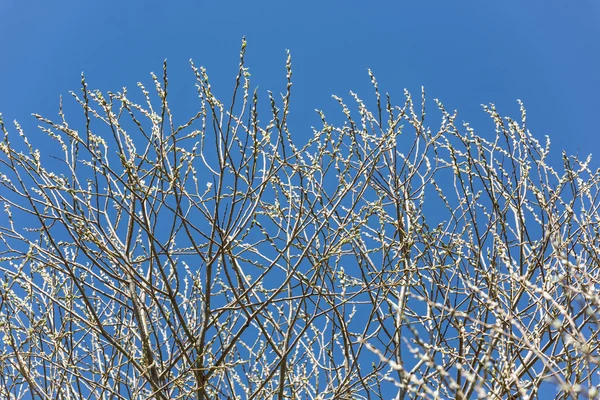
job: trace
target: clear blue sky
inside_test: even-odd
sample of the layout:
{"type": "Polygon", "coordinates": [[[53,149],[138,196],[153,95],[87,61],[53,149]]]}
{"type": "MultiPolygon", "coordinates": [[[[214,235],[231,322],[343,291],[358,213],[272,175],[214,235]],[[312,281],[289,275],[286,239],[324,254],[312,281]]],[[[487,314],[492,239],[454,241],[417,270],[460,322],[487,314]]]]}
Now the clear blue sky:
{"type": "MultiPolygon", "coordinates": [[[[0,5],[0,109],[6,121],[17,119],[29,130],[36,126],[30,112],[56,117],[59,95],[79,90],[80,72],[85,71],[91,88],[117,91],[124,85],[135,91],[135,83],[142,80],[150,86],[149,71],[160,71],[162,59],[168,58],[173,92],[194,87],[188,59],[207,67],[217,93],[229,97],[237,66],[241,36],[248,36],[248,65],[263,97],[269,88],[276,93],[284,88],[286,48],[292,51],[294,70],[293,114],[299,135],[317,123],[314,108],[324,109],[330,116],[339,111],[330,94],[346,97],[352,89],[368,100],[372,94],[366,68],[371,68],[379,80],[381,90],[390,92],[399,104],[405,87],[416,95],[423,85],[430,99],[440,98],[448,109],[459,109],[459,119],[472,122],[479,132],[493,128],[479,107],[481,103],[495,102],[501,113],[518,117],[517,97],[524,101],[529,113],[529,127],[539,139],[548,134],[553,142],[554,156],[559,160],[561,149],[586,155],[599,146],[600,130],[597,118],[600,102],[600,5],[596,0],[564,1],[295,1],[35,1],[1,0],[0,5]]],[[[433,127],[440,120],[436,115],[430,122],[433,127]]]]}
{"type": "MultiPolygon", "coordinates": [[[[126,85],[134,93],[136,82],[143,81],[150,87],[149,71],[160,71],[163,59],[169,59],[171,95],[193,91],[194,79],[187,60],[206,66],[217,94],[228,101],[237,69],[240,40],[245,35],[248,41],[247,65],[264,101],[267,90],[284,91],[286,48],[293,56],[294,80],[291,113],[298,138],[310,134],[310,125],[318,125],[315,107],[333,116],[339,109],[331,94],[347,97],[351,89],[367,100],[373,96],[366,68],[373,69],[382,92],[390,92],[398,105],[405,87],[416,95],[424,85],[430,101],[437,97],[450,109],[459,109],[459,119],[472,122],[479,134],[494,130],[479,104],[494,102],[502,114],[518,117],[517,99],[522,99],[527,107],[529,128],[538,138],[551,137],[554,160],[560,160],[561,150],[582,155],[600,152],[600,4],[597,0],[561,1],[350,1],[215,1],[80,1],[66,0],[50,1],[0,0],[0,111],[7,122],[17,118],[31,136],[37,133],[31,112],[54,118],[57,114],[59,96],[80,90],[80,72],[85,72],[90,88],[117,91],[126,85]]],[[[192,114],[182,100],[183,120],[192,114]]],[[[434,114],[428,123],[434,127],[440,117],[434,114]]],[[[600,153],[591,165],[600,167],[600,153]]]]}

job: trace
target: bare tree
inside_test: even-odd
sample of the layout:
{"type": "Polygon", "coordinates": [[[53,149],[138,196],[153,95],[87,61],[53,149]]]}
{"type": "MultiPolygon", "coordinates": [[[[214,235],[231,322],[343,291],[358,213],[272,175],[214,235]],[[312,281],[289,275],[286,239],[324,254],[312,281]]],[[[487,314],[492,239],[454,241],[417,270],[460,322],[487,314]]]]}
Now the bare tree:
{"type": "Polygon", "coordinates": [[[198,91],[198,112],[179,126],[169,106],[166,62],[161,77],[152,75],[156,95],[139,83],[146,104],[131,102],[126,89],[114,94],[89,90],[83,77],[81,95],[72,94],[83,110],[85,127],[73,128],[66,120],[61,103],[58,122],[34,115],[57,147],[57,161],[35,147],[17,123],[12,133],[2,122],[0,197],[4,210],[0,226],[0,336],[0,397],[10,399],[154,398],[159,399],[270,399],[541,398],[555,387],[559,398],[599,398],[599,231],[598,171],[590,170],[590,161],[566,156],[559,171],[548,164],[549,141],[541,145],[527,130],[524,107],[519,121],[501,117],[493,106],[484,107],[495,125],[495,133],[480,136],[437,101],[441,123],[433,131],[425,122],[425,95],[416,106],[408,91],[403,105],[394,107],[388,95],[382,99],[372,73],[376,104],[372,113],[353,92],[354,111],[337,97],[346,122],[334,127],[320,111],[322,124],[305,144],[293,139],[288,122],[292,81],[291,58],[287,58],[287,89],[280,100],[269,94],[270,114],[266,125],[259,120],[259,94],[251,88],[243,41],[231,104],[225,105],[213,95],[206,70],[192,65],[198,91]]]}

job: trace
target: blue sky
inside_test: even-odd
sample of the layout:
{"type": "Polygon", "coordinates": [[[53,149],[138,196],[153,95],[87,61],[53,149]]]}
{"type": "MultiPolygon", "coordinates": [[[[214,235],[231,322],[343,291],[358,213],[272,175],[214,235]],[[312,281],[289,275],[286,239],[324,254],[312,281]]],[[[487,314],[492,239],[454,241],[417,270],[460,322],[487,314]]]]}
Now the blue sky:
{"type": "MultiPolygon", "coordinates": [[[[293,112],[300,136],[318,121],[313,109],[339,111],[330,94],[346,97],[351,89],[368,100],[372,94],[366,68],[371,68],[379,81],[381,90],[390,92],[397,103],[402,102],[402,89],[407,88],[416,95],[423,85],[430,99],[438,98],[450,109],[459,109],[459,119],[472,122],[479,132],[493,128],[479,106],[494,101],[502,114],[518,117],[517,98],[523,99],[528,110],[529,126],[536,137],[550,136],[557,161],[561,150],[586,155],[598,146],[600,133],[596,118],[600,104],[600,3],[590,0],[571,2],[548,1],[458,2],[436,1],[297,1],[260,1],[256,2],[224,1],[93,1],[32,2],[4,0],[0,3],[0,39],[2,54],[0,65],[0,111],[8,122],[16,118],[29,130],[37,124],[29,115],[33,112],[52,117],[56,115],[59,95],[67,95],[70,90],[79,91],[80,73],[85,72],[91,88],[116,91],[125,85],[133,90],[137,81],[149,82],[149,71],[160,71],[162,60],[168,58],[173,91],[191,89],[194,83],[188,59],[207,67],[217,93],[229,96],[235,74],[241,36],[248,37],[248,65],[264,96],[267,90],[283,91],[285,78],[285,49],[292,52],[294,72],[293,112]]],[[[429,122],[435,127],[437,116],[429,122]]]]}
{"type": "MultiPolygon", "coordinates": [[[[133,93],[138,80],[150,85],[149,71],[159,72],[165,58],[169,63],[172,105],[179,101],[182,121],[191,115],[194,107],[183,100],[194,88],[194,79],[188,60],[207,67],[215,91],[225,102],[229,97],[237,69],[241,37],[248,37],[247,65],[264,101],[268,89],[276,93],[285,89],[285,49],[291,50],[294,71],[291,116],[298,139],[311,134],[310,125],[318,125],[315,107],[330,115],[340,115],[332,93],[348,99],[350,89],[366,99],[374,99],[367,71],[372,69],[383,92],[390,92],[397,105],[403,103],[403,88],[409,89],[417,98],[422,85],[430,102],[437,97],[450,109],[459,109],[459,119],[471,122],[479,134],[495,129],[479,105],[494,102],[502,114],[518,117],[517,99],[522,99],[528,111],[529,128],[538,139],[548,135],[552,141],[552,158],[558,162],[562,150],[584,156],[600,147],[600,128],[597,122],[600,106],[600,2],[589,0],[573,2],[545,1],[319,1],[172,1],[43,1],[4,0],[0,1],[0,111],[7,122],[17,118],[33,140],[37,123],[29,114],[36,113],[52,118],[57,116],[59,96],[80,89],[81,71],[85,72],[90,88],[117,91],[126,85],[133,93]]],[[[440,117],[434,114],[428,123],[434,128],[440,117]]],[[[592,165],[600,168],[599,156],[592,165]]]]}

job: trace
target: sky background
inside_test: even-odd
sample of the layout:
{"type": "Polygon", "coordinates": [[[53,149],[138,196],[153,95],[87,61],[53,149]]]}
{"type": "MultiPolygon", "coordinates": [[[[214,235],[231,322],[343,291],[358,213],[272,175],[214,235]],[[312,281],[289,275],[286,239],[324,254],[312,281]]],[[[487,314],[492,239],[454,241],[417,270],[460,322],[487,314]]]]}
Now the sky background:
{"type": "MultiPolygon", "coordinates": [[[[291,51],[294,72],[291,109],[292,133],[301,141],[313,133],[309,127],[319,125],[316,108],[331,116],[342,115],[331,94],[342,96],[350,103],[350,89],[372,103],[374,97],[367,71],[370,67],[379,81],[380,91],[390,93],[395,104],[402,105],[404,87],[418,98],[421,86],[425,87],[430,106],[437,97],[450,110],[459,109],[459,120],[471,122],[479,135],[493,135],[494,126],[480,104],[495,103],[501,114],[519,118],[517,99],[523,100],[528,112],[528,127],[539,140],[548,135],[552,142],[552,159],[560,166],[561,150],[584,157],[597,151],[600,140],[600,96],[600,2],[593,0],[565,1],[322,1],[103,1],[42,1],[0,0],[0,112],[7,123],[17,118],[35,144],[37,122],[31,112],[56,119],[60,94],[67,99],[69,91],[79,92],[82,70],[91,89],[118,91],[125,85],[134,93],[139,80],[152,87],[149,71],[160,72],[163,60],[168,58],[172,108],[181,123],[195,113],[198,103],[187,103],[188,96],[195,93],[194,78],[188,59],[207,68],[216,95],[226,102],[233,88],[242,36],[248,39],[247,64],[263,101],[269,89],[276,93],[284,91],[286,48],[291,51]]],[[[439,114],[429,114],[432,130],[440,122],[439,114]]],[[[600,156],[592,162],[593,169],[600,167],[600,156]]]]}
{"type": "MultiPolygon", "coordinates": [[[[562,149],[585,156],[600,144],[600,129],[597,119],[600,102],[600,3],[594,0],[571,2],[549,1],[453,1],[213,1],[34,1],[0,0],[0,110],[6,122],[17,119],[30,133],[38,123],[29,115],[35,112],[51,118],[57,117],[59,95],[68,96],[69,90],[79,92],[81,71],[86,74],[90,88],[117,91],[126,86],[135,93],[138,80],[151,87],[150,71],[160,72],[162,61],[168,59],[172,94],[193,93],[194,78],[187,60],[206,66],[216,92],[222,99],[229,98],[235,77],[241,38],[245,35],[248,41],[247,64],[251,69],[253,83],[259,85],[259,95],[266,97],[267,90],[284,91],[286,48],[292,52],[294,76],[292,115],[297,137],[310,135],[310,126],[319,124],[314,108],[323,109],[328,116],[340,113],[332,93],[349,100],[350,89],[366,100],[374,100],[366,68],[374,70],[382,92],[389,92],[396,104],[402,104],[404,87],[418,97],[421,85],[425,87],[428,99],[439,98],[449,110],[459,109],[459,120],[471,122],[480,135],[494,127],[479,105],[494,102],[502,115],[519,116],[516,100],[522,98],[528,111],[529,128],[538,139],[549,135],[557,162],[562,149]]],[[[179,108],[181,121],[195,111],[183,104],[179,108]]],[[[430,127],[439,123],[439,115],[431,114],[430,127]]]]}

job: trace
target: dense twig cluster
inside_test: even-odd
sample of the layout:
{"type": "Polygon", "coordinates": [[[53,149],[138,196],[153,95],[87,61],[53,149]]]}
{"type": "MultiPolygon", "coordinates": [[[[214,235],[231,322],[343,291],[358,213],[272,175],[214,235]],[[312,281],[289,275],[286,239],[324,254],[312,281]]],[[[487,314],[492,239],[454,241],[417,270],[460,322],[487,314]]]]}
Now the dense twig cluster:
{"type": "Polygon", "coordinates": [[[382,99],[372,74],[377,104],[373,114],[355,94],[356,114],[337,96],[346,122],[334,127],[320,111],[322,124],[302,146],[292,139],[288,123],[292,69],[287,57],[287,90],[280,101],[269,94],[271,119],[266,126],[259,121],[258,92],[251,89],[243,42],[233,99],[227,107],[213,95],[206,70],[192,65],[198,90],[199,112],[182,125],[176,125],[169,106],[166,63],[160,78],[152,74],[156,97],[139,84],[147,104],[131,102],[126,91],[105,94],[89,90],[84,78],[82,96],[73,95],[84,111],[85,128],[75,130],[66,121],[61,107],[59,123],[36,115],[43,129],[62,151],[52,169],[17,123],[18,141],[3,123],[0,147],[0,198],[5,212],[0,222],[0,397],[55,399],[88,398],[229,399],[536,398],[549,387],[558,387],[558,398],[598,397],[599,298],[598,172],[590,171],[589,161],[566,156],[560,173],[546,162],[550,146],[540,144],[527,130],[524,108],[519,122],[500,116],[493,106],[484,108],[496,125],[495,135],[480,136],[437,102],[442,122],[435,132],[425,125],[425,95],[417,106],[407,92],[403,106],[393,106],[389,97],[382,99]]]}

